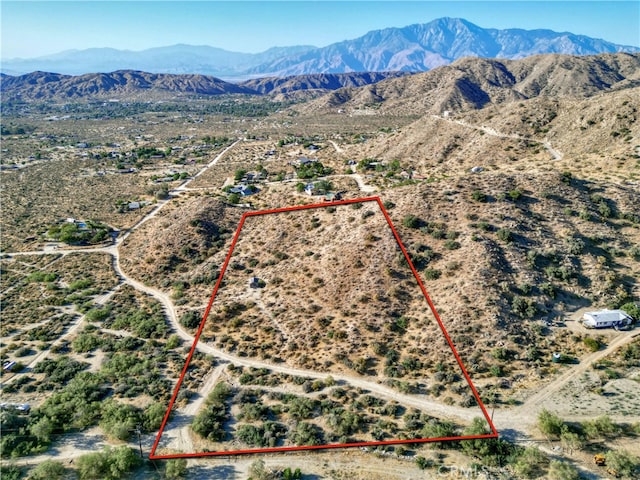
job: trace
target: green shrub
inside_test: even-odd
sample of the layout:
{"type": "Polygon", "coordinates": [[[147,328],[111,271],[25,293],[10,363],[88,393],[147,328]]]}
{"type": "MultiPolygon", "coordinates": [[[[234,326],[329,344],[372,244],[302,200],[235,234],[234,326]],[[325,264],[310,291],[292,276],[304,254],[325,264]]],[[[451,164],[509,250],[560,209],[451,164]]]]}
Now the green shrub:
{"type": "Polygon", "coordinates": [[[549,469],[548,475],[550,480],[578,480],[581,478],[578,470],[573,466],[569,463],[557,460],[552,460],[550,464],[549,469]]]}
{"type": "Polygon", "coordinates": [[[88,311],[85,315],[86,320],[90,322],[99,322],[104,320],[108,317],[110,313],[110,309],[106,308],[96,307],[88,311]]]}
{"type": "Polygon", "coordinates": [[[286,431],[286,427],[284,425],[274,422],[265,422],[264,424],[255,426],[256,425],[243,424],[238,427],[237,434],[238,438],[249,445],[263,448],[268,447],[274,447],[278,439],[283,437],[286,431]]]}
{"type": "Polygon", "coordinates": [[[98,478],[106,480],[115,480],[127,477],[131,477],[130,473],[142,464],[143,460],[139,456],[133,449],[125,446],[114,448],[107,447],[105,450],[84,455],[78,458],[75,463],[77,468],[78,476],[80,480],[93,480],[98,478]]]}
{"type": "MultiPolygon", "coordinates": [[[[486,465],[493,466],[502,466],[511,458],[512,458],[521,447],[517,447],[510,443],[503,440],[490,438],[491,439],[478,439],[461,442],[463,451],[468,455],[478,458],[486,465]]],[[[476,417],[470,426],[463,431],[463,435],[473,436],[474,435],[481,435],[490,433],[486,420],[481,418],[476,417]]]]}
{"type": "Polygon", "coordinates": [[[408,228],[416,229],[423,225],[423,221],[414,215],[405,215],[407,216],[403,217],[402,222],[403,226],[407,227],[408,228]]]}
{"type": "Polygon", "coordinates": [[[589,211],[585,209],[582,209],[579,213],[579,218],[585,221],[590,221],[591,219],[591,215],[589,211]]]}
{"type": "Polygon", "coordinates": [[[515,296],[512,301],[512,312],[522,318],[533,318],[537,314],[538,310],[534,299],[521,297],[522,296],[515,296]]]}
{"type": "Polygon", "coordinates": [[[321,445],[323,442],[323,431],[316,425],[304,422],[299,422],[290,436],[291,441],[296,445],[300,446],[305,445],[321,445]]]}
{"type": "Polygon", "coordinates": [[[563,171],[561,175],[561,180],[563,183],[570,184],[572,179],[572,175],[571,172],[567,171],[563,171]]]}
{"type": "Polygon", "coordinates": [[[567,240],[568,252],[573,255],[578,255],[583,253],[585,248],[585,243],[581,238],[573,237],[567,240]]]}
{"type": "Polygon", "coordinates": [[[133,432],[138,424],[142,424],[142,410],[131,405],[118,403],[111,398],[102,404],[101,413],[102,419],[99,425],[109,437],[122,441],[126,441],[130,439],[133,432]]]}
{"type": "Polygon", "coordinates": [[[538,427],[543,434],[549,437],[554,437],[559,438],[562,432],[562,428],[564,423],[558,416],[552,413],[545,409],[543,409],[538,415],[538,419],[537,423],[538,427]]]}
{"type": "Polygon", "coordinates": [[[453,240],[448,240],[444,243],[444,247],[449,250],[459,249],[461,246],[462,245],[458,242],[453,240]]]}
{"type": "Polygon", "coordinates": [[[429,268],[424,271],[424,275],[427,280],[435,280],[441,277],[441,271],[436,269],[429,268]]]}
{"type": "Polygon", "coordinates": [[[223,426],[224,422],[228,420],[227,408],[223,405],[213,404],[215,405],[209,405],[199,413],[194,419],[191,426],[192,430],[201,437],[211,441],[221,441],[227,436],[223,426]]]}
{"type": "MultiPolygon", "coordinates": [[[[22,468],[16,465],[8,465],[4,464],[1,469],[2,475],[2,480],[19,480],[23,478],[24,474],[22,468]]],[[[4,126],[1,127],[4,128],[4,126]]]]}
{"type": "Polygon", "coordinates": [[[607,466],[621,476],[627,478],[639,478],[637,476],[640,472],[640,459],[625,450],[611,450],[605,454],[607,466]]]}
{"type": "Polygon", "coordinates": [[[598,351],[601,347],[601,345],[599,341],[591,337],[584,337],[583,342],[588,349],[592,352],[594,352],[598,351]]]}
{"type": "Polygon", "coordinates": [[[482,192],[478,190],[474,190],[471,195],[472,199],[479,202],[486,202],[487,200],[487,195],[482,192]]]}
{"type": "Polygon", "coordinates": [[[198,312],[194,310],[185,312],[180,319],[180,324],[186,328],[193,329],[197,328],[199,326],[202,319],[198,312]]]}
{"type": "Polygon", "coordinates": [[[183,458],[176,459],[171,459],[165,462],[165,467],[164,478],[171,480],[181,479],[187,477],[187,460],[183,458]]]}
{"type": "Polygon", "coordinates": [[[637,321],[640,321],[640,304],[635,304],[634,302],[630,302],[622,305],[620,308],[637,321]]]}
{"type": "Polygon", "coordinates": [[[32,282],[53,282],[58,278],[57,274],[53,273],[49,273],[38,271],[39,272],[34,272],[28,275],[27,281],[32,282]]]}
{"type": "Polygon", "coordinates": [[[516,201],[522,197],[522,192],[518,189],[517,188],[508,192],[508,196],[512,199],[510,200],[516,201]]]}
{"type": "Polygon", "coordinates": [[[582,425],[583,430],[587,438],[591,439],[610,438],[619,432],[619,428],[611,420],[606,414],[591,421],[585,421],[582,425]]]}
{"type": "Polygon", "coordinates": [[[509,243],[513,241],[513,235],[511,231],[510,230],[505,228],[502,228],[497,231],[497,237],[502,241],[509,243]]]}
{"type": "Polygon", "coordinates": [[[539,288],[541,292],[547,294],[550,298],[554,299],[556,295],[556,292],[554,287],[551,283],[547,282],[540,284],[539,288]]]}
{"type": "Polygon", "coordinates": [[[513,464],[513,468],[519,478],[534,478],[540,475],[544,466],[549,462],[547,458],[537,447],[527,447],[517,456],[515,461],[513,464]]]}

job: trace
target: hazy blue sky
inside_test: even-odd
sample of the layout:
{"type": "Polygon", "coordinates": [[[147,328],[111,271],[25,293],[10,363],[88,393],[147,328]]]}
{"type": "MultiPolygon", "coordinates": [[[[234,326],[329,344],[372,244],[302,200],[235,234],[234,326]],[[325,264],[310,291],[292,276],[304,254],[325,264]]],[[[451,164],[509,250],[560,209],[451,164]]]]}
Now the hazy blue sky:
{"type": "Polygon", "coordinates": [[[240,52],[261,52],[273,46],[307,45],[324,46],[339,41],[358,37],[371,30],[427,22],[443,16],[462,17],[484,28],[544,28],[581,34],[622,44],[640,46],[640,4],[639,0],[621,1],[449,1],[443,2],[421,1],[226,1],[80,1],[1,1],[1,58],[41,56],[71,49],[102,47],[137,50],[180,43],[212,46],[240,52]]]}

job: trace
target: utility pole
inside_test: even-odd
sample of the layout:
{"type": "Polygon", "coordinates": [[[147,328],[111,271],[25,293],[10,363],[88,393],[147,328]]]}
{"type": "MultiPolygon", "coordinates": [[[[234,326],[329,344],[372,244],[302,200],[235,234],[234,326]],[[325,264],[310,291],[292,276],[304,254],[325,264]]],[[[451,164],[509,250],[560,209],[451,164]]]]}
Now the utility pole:
{"type": "Polygon", "coordinates": [[[136,427],[136,432],[138,436],[139,443],[139,447],[140,455],[141,459],[144,459],[143,455],[141,439],[141,426],[139,423],[136,427]]]}

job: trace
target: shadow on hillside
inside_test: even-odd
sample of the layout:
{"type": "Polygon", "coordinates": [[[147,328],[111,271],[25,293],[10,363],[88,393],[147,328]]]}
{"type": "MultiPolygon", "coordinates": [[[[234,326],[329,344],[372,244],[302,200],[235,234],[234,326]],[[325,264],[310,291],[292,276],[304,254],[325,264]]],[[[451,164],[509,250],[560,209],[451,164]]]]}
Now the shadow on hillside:
{"type": "Polygon", "coordinates": [[[484,241],[486,251],[489,256],[491,263],[494,268],[502,273],[510,274],[514,273],[513,269],[510,263],[506,257],[504,248],[495,241],[491,239],[486,239],[485,243],[484,241]]]}
{"type": "Polygon", "coordinates": [[[563,319],[568,316],[566,312],[571,312],[591,306],[592,302],[585,298],[579,296],[565,289],[559,288],[556,292],[556,296],[551,303],[549,312],[546,317],[550,321],[557,319],[563,319]],[[560,309],[556,308],[561,304],[564,306],[560,309]]]}

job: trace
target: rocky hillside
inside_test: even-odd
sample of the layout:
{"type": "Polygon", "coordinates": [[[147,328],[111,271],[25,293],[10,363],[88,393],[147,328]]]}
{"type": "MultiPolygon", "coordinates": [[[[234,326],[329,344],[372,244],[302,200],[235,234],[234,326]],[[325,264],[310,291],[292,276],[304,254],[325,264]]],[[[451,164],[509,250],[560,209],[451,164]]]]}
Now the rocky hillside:
{"type": "Polygon", "coordinates": [[[640,85],[640,54],[626,54],[620,53],[584,57],[560,55],[542,55],[519,60],[462,59],[449,66],[440,67],[429,72],[388,80],[366,87],[340,89],[301,108],[307,111],[374,108],[378,111],[395,115],[423,115],[429,113],[440,114],[447,110],[458,111],[483,108],[491,104],[499,104],[523,100],[540,96],[561,98],[566,97],[585,98],[604,91],[625,89],[640,85]]]}
{"type": "Polygon", "coordinates": [[[261,94],[284,94],[302,90],[310,90],[324,93],[346,87],[359,87],[376,83],[389,78],[394,78],[403,77],[409,73],[404,72],[364,72],[360,73],[328,74],[318,74],[298,75],[283,77],[268,77],[249,80],[241,83],[241,86],[261,94]]]}
{"type": "Polygon", "coordinates": [[[5,100],[19,99],[24,101],[51,99],[113,98],[131,98],[150,93],[160,93],[200,95],[216,95],[228,93],[254,93],[249,90],[234,84],[228,83],[214,77],[199,75],[179,75],[157,74],[135,71],[118,71],[110,73],[101,73],[73,76],[42,72],[34,72],[26,75],[15,77],[2,75],[2,94],[5,100]]]}
{"type": "Polygon", "coordinates": [[[59,100],[67,100],[111,98],[128,99],[143,97],[157,98],[194,95],[203,96],[213,96],[225,94],[266,95],[273,94],[290,94],[301,91],[313,91],[317,96],[342,87],[354,87],[367,85],[389,78],[397,78],[407,74],[398,72],[376,73],[356,73],[346,74],[293,76],[284,78],[266,78],[250,80],[240,84],[230,83],[211,76],[186,74],[180,75],[151,73],[125,70],[108,73],[99,73],[74,76],[43,72],[35,72],[17,77],[6,75],[1,76],[1,91],[4,99],[25,101],[54,99],[59,100]]]}

